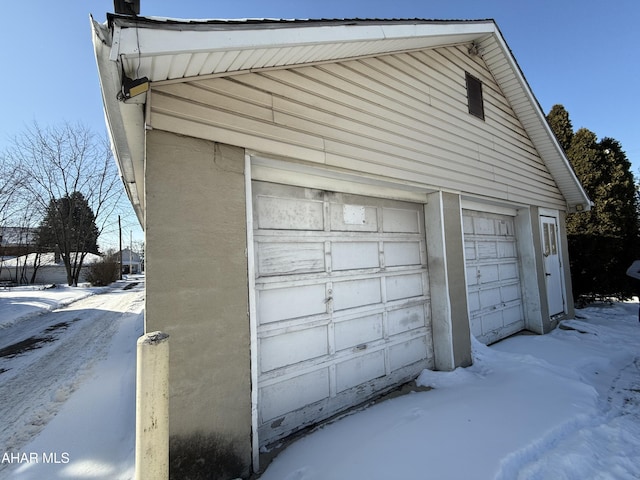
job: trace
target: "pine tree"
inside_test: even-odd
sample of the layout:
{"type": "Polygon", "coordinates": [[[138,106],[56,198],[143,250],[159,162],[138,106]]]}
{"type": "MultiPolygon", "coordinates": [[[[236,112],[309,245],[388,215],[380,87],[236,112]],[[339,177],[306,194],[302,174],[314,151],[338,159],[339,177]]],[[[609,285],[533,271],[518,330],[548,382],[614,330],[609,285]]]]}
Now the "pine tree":
{"type": "Polygon", "coordinates": [[[77,191],[56,199],[51,199],[44,218],[38,228],[38,246],[42,249],[52,249],[59,254],[64,263],[67,273],[67,278],[69,285],[77,285],[84,260],[88,253],[99,253],[97,244],[98,232],[93,211],[82,193],[77,191]]]}
{"type": "MultiPolygon", "coordinates": [[[[572,141],[566,152],[568,158],[581,184],[594,203],[598,194],[598,188],[603,182],[603,176],[607,176],[603,168],[603,160],[597,140],[597,135],[585,128],[580,128],[572,137],[572,141]]],[[[567,231],[569,235],[576,234],[599,234],[603,232],[598,222],[596,212],[597,204],[589,212],[569,215],[567,221],[567,231]]]]}
{"type": "Polygon", "coordinates": [[[565,109],[563,105],[557,104],[552,107],[552,108],[547,116],[547,120],[556,136],[560,145],[566,152],[570,148],[573,136],[573,127],[568,113],[565,109]]]}
{"type": "Polygon", "coordinates": [[[638,256],[638,241],[640,237],[639,206],[635,180],[631,171],[631,165],[619,142],[611,138],[604,138],[599,143],[596,134],[583,127],[573,134],[568,114],[561,105],[556,105],[549,114],[548,121],[572,165],[577,176],[594,204],[589,212],[574,213],[567,216],[567,228],[574,297],[611,296],[625,298],[637,293],[633,280],[625,275],[626,269],[638,256]]]}

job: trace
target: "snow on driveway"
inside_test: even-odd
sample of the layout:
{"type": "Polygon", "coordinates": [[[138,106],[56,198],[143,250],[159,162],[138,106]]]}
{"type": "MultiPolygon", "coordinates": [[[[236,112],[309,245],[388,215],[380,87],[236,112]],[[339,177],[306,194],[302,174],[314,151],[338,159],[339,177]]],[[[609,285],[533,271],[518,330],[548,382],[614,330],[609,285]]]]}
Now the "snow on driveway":
{"type": "MultiPolygon", "coordinates": [[[[640,478],[640,328],[636,304],[615,303],[601,305],[578,311],[579,319],[562,322],[562,327],[544,336],[519,335],[488,347],[474,342],[474,366],[449,372],[424,371],[417,383],[432,388],[375,404],[315,430],[282,450],[260,480],[386,480],[390,479],[451,480],[628,480],[640,478]]],[[[136,289],[95,295],[42,316],[16,318],[11,328],[0,329],[0,427],[0,451],[36,456],[34,461],[18,461],[0,466],[0,477],[18,480],[90,478],[132,480],[134,464],[135,352],[137,337],[142,334],[143,285],[136,289]]],[[[0,317],[3,312],[0,291],[0,317]]]]}
{"type": "Polygon", "coordinates": [[[89,296],[108,291],[110,289],[103,287],[91,287],[81,286],[77,287],[44,285],[26,286],[6,288],[0,288],[0,333],[4,336],[6,327],[10,327],[17,321],[22,322],[29,317],[39,315],[44,312],[53,310],[89,296]]]}
{"type": "MultiPolygon", "coordinates": [[[[142,333],[142,312],[144,301],[144,284],[140,283],[130,290],[114,289],[73,302],[66,307],[36,316],[29,312],[13,319],[1,332],[0,352],[0,444],[4,453],[34,456],[27,461],[20,460],[0,463],[0,477],[5,478],[9,471],[11,479],[46,478],[132,478],[135,419],[135,356],[136,340],[142,333]]],[[[34,304],[45,305],[58,299],[36,300],[34,304]]]]}
{"type": "Polygon", "coordinates": [[[389,479],[454,480],[470,479],[479,480],[630,480],[640,478],[640,328],[636,304],[617,303],[590,308],[577,312],[581,319],[563,322],[563,327],[543,336],[515,336],[489,347],[474,342],[474,366],[449,372],[424,371],[416,383],[433,389],[384,401],[318,429],[284,449],[261,476],[261,480],[385,480],[389,479]]]}

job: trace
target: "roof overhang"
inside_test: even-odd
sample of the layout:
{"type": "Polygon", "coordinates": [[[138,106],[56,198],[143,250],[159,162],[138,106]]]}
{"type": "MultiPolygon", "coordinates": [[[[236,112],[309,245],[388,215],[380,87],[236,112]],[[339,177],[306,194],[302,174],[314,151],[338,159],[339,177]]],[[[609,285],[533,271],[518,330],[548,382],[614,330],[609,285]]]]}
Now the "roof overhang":
{"type": "Polygon", "coordinates": [[[92,20],[94,45],[104,100],[106,119],[112,140],[113,148],[128,194],[141,222],[143,217],[144,114],[145,94],[127,100],[122,98],[121,89],[124,76],[133,79],[147,78],[152,83],[184,81],[188,79],[227,76],[266,69],[284,68],[353,59],[456,45],[476,43],[484,59],[557,183],[566,200],[569,211],[588,210],[591,204],[550,128],[538,103],[502,35],[493,20],[464,21],[404,20],[181,20],[108,15],[107,23],[100,24],[92,20]]]}

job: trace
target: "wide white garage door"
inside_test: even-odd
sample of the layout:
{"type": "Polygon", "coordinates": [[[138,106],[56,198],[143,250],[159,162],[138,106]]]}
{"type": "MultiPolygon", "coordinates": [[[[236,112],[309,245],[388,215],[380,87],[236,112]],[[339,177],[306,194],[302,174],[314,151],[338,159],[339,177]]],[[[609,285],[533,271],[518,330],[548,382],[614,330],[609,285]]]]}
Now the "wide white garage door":
{"type": "Polygon", "coordinates": [[[260,445],[265,445],[302,427],[319,421],[418,375],[423,368],[433,368],[433,356],[423,211],[421,205],[253,181],[253,193],[258,353],[258,427],[260,445]]]}
{"type": "Polygon", "coordinates": [[[516,237],[513,216],[495,214],[470,210],[463,210],[463,215],[468,303],[471,332],[477,339],[486,344],[492,343],[524,329],[524,321],[516,237]]]}

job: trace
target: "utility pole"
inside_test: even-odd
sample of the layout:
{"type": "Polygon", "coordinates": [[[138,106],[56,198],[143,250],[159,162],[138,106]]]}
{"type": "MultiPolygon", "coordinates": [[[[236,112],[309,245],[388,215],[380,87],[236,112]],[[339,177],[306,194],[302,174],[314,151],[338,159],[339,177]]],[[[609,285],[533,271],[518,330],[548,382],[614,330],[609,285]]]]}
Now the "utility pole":
{"type": "Polygon", "coordinates": [[[129,256],[129,272],[130,276],[133,272],[132,271],[132,264],[133,266],[132,257],[132,247],[133,249],[132,242],[132,232],[130,229],[130,237],[129,256]]]}
{"type": "Polygon", "coordinates": [[[119,237],[119,279],[122,280],[122,272],[123,268],[122,261],[122,236],[121,219],[120,215],[118,215],[119,237]]]}

